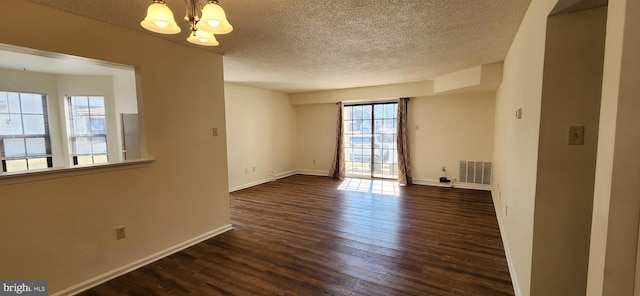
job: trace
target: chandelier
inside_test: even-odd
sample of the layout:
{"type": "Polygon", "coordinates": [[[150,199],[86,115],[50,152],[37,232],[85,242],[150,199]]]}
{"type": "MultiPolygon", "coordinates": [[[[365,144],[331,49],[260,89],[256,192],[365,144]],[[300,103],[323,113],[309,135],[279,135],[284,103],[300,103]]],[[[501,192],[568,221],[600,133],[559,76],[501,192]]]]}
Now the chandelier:
{"type": "MultiPolygon", "coordinates": [[[[214,34],[226,34],[232,31],[233,28],[227,19],[224,10],[218,4],[218,0],[208,0],[204,8],[200,5],[199,0],[185,0],[186,8],[186,14],[184,19],[190,24],[190,33],[187,41],[196,44],[206,46],[216,46],[220,44],[216,39],[214,34]]],[[[163,34],[176,34],[182,31],[174,19],[173,13],[166,4],[165,0],[153,0],[153,3],[148,7],[145,19],[141,22],[141,26],[150,31],[163,34]]]]}

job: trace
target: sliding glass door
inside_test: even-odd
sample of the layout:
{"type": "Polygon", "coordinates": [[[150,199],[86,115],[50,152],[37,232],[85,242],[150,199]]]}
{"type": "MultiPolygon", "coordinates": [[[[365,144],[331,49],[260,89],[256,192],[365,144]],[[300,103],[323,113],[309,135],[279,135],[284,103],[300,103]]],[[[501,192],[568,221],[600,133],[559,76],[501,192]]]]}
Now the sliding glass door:
{"type": "Polygon", "coordinates": [[[397,117],[397,103],[376,103],[372,104],[348,105],[344,107],[344,119],[345,163],[347,176],[356,177],[368,177],[397,179],[397,173],[396,131],[397,117]]]}

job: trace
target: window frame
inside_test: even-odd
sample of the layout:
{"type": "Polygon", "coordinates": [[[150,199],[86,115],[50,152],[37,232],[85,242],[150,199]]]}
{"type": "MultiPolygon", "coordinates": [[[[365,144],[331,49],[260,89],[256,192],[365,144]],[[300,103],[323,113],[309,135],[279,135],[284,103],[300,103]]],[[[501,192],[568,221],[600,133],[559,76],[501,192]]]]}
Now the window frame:
{"type": "Polygon", "coordinates": [[[72,166],[102,164],[109,163],[108,138],[107,114],[106,97],[103,95],[66,95],[65,98],[66,110],[66,122],[68,133],[68,137],[69,147],[68,152],[70,156],[72,166]],[[87,99],[89,114],[81,116],[88,118],[88,128],[90,132],[85,134],[75,134],[75,124],[78,116],[73,114],[74,110],[72,100],[75,98],[85,98],[87,99]],[[77,149],[74,140],[78,138],[90,138],[91,153],[85,154],[77,153],[77,149]],[[102,98],[102,103],[103,113],[93,117],[91,113],[90,102],[90,98],[102,98]],[[93,138],[104,138],[105,153],[94,153],[92,142],[93,138]],[[93,133],[92,128],[95,117],[100,117],[104,120],[103,125],[104,128],[103,133],[93,133]],[[86,159],[90,156],[91,162],[89,163],[80,163],[79,159],[82,158],[86,159]],[[96,156],[104,157],[107,161],[96,162],[96,156]]]}
{"type": "MultiPolygon", "coordinates": [[[[0,113],[1,114],[14,115],[19,114],[22,124],[22,135],[6,135],[0,134],[0,157],[3,173],[11,173],[7,171],[7,161],[25,160],[27,170],[10,171],[13,172],[26,172],[35,170],[29,168],[30,159],[45,159],[47,164],[47,168],[53,167],[53,157],[51,145],[51,136],[49,126],[49,121],[48,106],[47,102],[48,98],[47,94],[35,92],[0,90],[1,92],[18,94],[20,105],[20,113],[12,113],[10,110],[6,113],[0,113]],[[40,115],[43,117],[44,127],[44,134],[25,134],[24,115],[40,115]],[[22,109],[22,94],[36,95],[40,96],[42,104],[42,114],[34,113],[25,113],[22,109]],[[25,155],[16,157],[5,157],[4,142],[7,139],[24,139],[25,151],[25,155]],[[45,143],[45,154],[32,155],[30,156],[27,150],[26,139],[43,138],[45,143]]],[[[37,169],[45,169],[43,168],[34,168],[37,169]]],[[[10,104],[8,100],[6,104],[10,104]]]]}
{"type": "Polygon", "coordinates": [[[350,112],[345,109],[357,107],[370,107],[371,114],[371,118],[364,118],[365,110],[358,116],[353,117],[353,110],[350,117],[344,114],[343,123],[345,129],[343,137],[344,145],[345,164],[347,176],[365,178],[392,179],[397,178],[397,159],[393,157],[397,155],[396,139],[397,133],[397,114],[390,118],[384,117],[380,118],[375,115],[377,106],[392,105],[396,105],[396,109],[399,102],[395,101],[381,101],[349,104],[345,103],[343,107],[343,112],[350,112]],[[380,120],[394,120],[396,127],[392,133],[380,132],[376,127],[376,123],[380,120]],[[385,174],[381,168],[381,174],[376,173],[376,166],[384,167],[386,165],[391,165],[391,174],[385,174]],[[353,143],[351,139],[366,138],[370,138],[370,141],[363,141],[359,143],[353,143]],[[393,145],[389,146],[385,140],[389,135],[393,135],[393,145]],[[362,168],[360,173],[356,172],[353,168],[359,164],[362,168]],[[365,165],[368,165],[370,173],[366,174],[363,173],[365,165]],[[356,131],[351,129],[355,126],[359,127],[356,131]],[[361,153],[354,152],[354,149],[361,152],[361,153]],[[364,151],[369,151],[365,155],[364,151]],[[349,155],[352,159],[347,159],[349,155]],[[360,123],[369,123],[369,125],[365,124],[360,123]],[[350,170],[348,163],[350,163],[350,170]]]}

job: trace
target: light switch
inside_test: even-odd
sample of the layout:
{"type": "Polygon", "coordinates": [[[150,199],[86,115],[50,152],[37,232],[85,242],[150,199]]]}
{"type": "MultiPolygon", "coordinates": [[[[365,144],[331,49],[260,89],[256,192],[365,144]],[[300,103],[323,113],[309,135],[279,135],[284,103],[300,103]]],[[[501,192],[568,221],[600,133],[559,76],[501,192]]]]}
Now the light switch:
{"type": "Polygon", "coordinates": [[[217,128],[213,128],[213,136],[218,136],[218,129],[217,128]]]}
{"type": "Polygon", "coordinates": [[[517,119],[521,119],[522,117],[522,108],[518,108],[517,110],[516,108],[516,113],[515,115],[517,119]]]}
{"type": "Polygon", "coordinates": [[[569,126],[568,143],[570,145],[583,145],[584,143],[584,126],[569,126]]]}

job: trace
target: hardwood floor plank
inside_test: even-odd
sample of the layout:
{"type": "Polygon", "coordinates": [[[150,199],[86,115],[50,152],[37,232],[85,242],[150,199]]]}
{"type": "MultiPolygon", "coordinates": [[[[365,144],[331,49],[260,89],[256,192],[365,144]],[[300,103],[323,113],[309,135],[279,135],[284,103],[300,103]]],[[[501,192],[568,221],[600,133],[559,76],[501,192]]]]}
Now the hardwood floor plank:
{"type": "Polygon", "coordinates": [[[371,193],[383,191],[380,181],[357,181],[359,192],[340,190],[343,181],[328,178],[296,175],[229,194],[233,230],[220,235],[82,293],[81,295],[402,295],[514,295],[500,234],[490,194],[482,191],[422,186],[408,186],[388,190],[398,192],[399,196],[371,193]]]}

